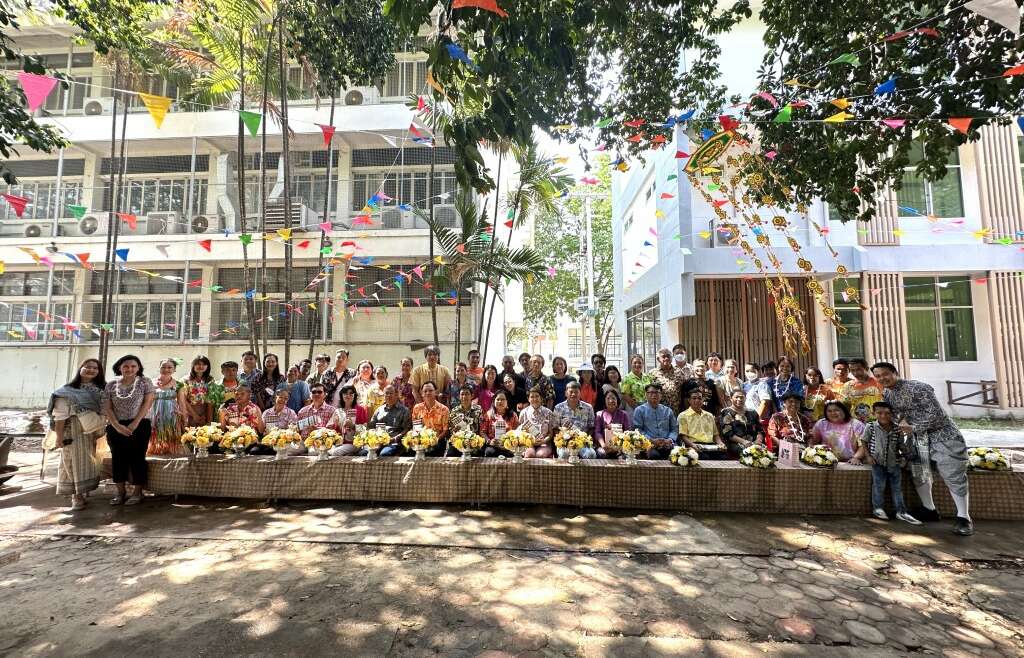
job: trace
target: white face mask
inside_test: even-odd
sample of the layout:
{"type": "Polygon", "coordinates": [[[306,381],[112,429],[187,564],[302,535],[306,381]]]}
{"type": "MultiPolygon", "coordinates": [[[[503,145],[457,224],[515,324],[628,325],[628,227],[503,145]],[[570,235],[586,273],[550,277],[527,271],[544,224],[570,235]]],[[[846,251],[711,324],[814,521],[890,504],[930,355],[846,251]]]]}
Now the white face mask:
{"type": "Polygon", "coordinates": [[[749,371],[745,371],[745,377],[748,382],[756,382],[759,378],[756,372],[749,371]]]}

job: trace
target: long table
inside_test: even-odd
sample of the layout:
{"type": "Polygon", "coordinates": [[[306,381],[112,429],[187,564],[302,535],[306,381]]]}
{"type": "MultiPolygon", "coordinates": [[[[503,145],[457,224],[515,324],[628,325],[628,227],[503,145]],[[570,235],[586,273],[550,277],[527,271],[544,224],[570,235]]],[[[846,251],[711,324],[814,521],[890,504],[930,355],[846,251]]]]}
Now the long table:
{"type": "MultiPolygon", "coordinates": [[[[411,458],[382,458],[372,461],[357,457],[339,457],[319,462],[313,457],[291,457],[280,461],[272,457],[211,456],[204,458],[149,458],[149,490],[155,493],[222,498],[269,499],[298,499],[459,504],[521,503],[650,510],[679,510],[699,512],[752,512],[798,514],[862,515],[870,514],[870,467],[841,464],[834,469],[781,466],[768,470],[757,470],[732,462],[705,462],[694,468],[677,467],[666,462],[640,461],[636,466],[608,460],[582,460],[578,465],[550,459],[513,464],[511,460],[436,458],[416,462],[411,458]]],[[[970,472],[972,518],[991,520],[1024,520],[1024,472],[970,472]]],[[[933,490],[937,507],[946,516],[956,511],[945,486],[938,480],[933,490]]],[[[904,478],[905,497],[910,505],[917,502],[908,474],[904,478]]]]}

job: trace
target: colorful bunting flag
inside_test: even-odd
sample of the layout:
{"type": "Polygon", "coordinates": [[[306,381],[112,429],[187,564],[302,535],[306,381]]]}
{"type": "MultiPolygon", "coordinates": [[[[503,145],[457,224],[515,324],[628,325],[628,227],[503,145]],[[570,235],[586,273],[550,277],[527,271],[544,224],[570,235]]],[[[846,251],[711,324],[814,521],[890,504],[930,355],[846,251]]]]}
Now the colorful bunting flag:
{"type": "Polygon", "coordinates": [[[828,63],[829,65],[840,64],[848,64],[855,67],[860,65],[860,61],[858,57],[855,53],[844,53],[828,63]]]}
{"type": "Polygon", "coordinates": [[[7,193],[0,194],[14,210],[18,218],[22,218],[25,209],[30,200],[28,198],[7,193]]]}
{"type": "Polygon", "coordinates": [[[137,230],[137,216],[133,214],[129,213],[116,213],[116,216],[123,222],[128,225],[131,230],[137,230]]]}
{"type": "Polygon", "coordinates": [[[892,129],[896,130],[902,127],[907,123],[904,119],[889,118],[887,119],[883,119],[882,123],[892,129]]]}
{"type": "Polygon", "coordinates": [[[122,261],[127,262],[127,257],[129,252],[129,248],[122,248],[114,250],[116,257],[121,259],[122,261]]]}
{"type": "Polygon", "coordinates": [[[212,240],[210,239],[199,240],[198,243],[200,247],[208,252],[212,252],[212,240]]]}
{"type": "Polygon", "coordinates": [[[675,159],[685,159],[690,157],[690,155],[684,151],[678,150],[677,151],[675,157],[675,159]]]}
{"type": "Polygon", "coordinates": [[[665,193],[661,193],[660,198],[661,199],[665,200],[674,198],[674,195],[670,194],[671,193],[663,192],[665,193]]]}
{"type": "Polygon", "coordinates": [[[449,43],[445,45],[446,50],[450,57],[465,64],[474,70],[480,70],[470,58],[464,49],[457,44],[453,43],[449,43]]]}
{"type": "Polygon", "coordinates": [[[893,93],[897,90],[896,77],[894,76],[877,86],[874,91],[874,95],[879,96],[893,93]]]}
{"type": "Polygon", "coordinates": [[[779,124],[784,123],[789,123],[792,119],[792,109],[793,109],[791,105],[786,105],[780,109],[773,120],[773,123],[779,124]]]}
{"type": "Polygon", "coordinates": [[[1018,117],[1017,121],[1017,125],[1018,125],[1022,133],[1024,133],[1024,116],[1020,117],[1018,117]]]}
{"type": "Polygon", "coordinates": [[[844,122],[848,119],[853,118],[853,115],[842,111],[823,119],[825,123],[835,123],[844,122]]]}
{"type": "Polygon", "coordinates": [[[51,76],[41,75],[25,72],[19,72],[17,76],[21,85],[26,98],[27,105],[30,111],[34,111],[41,106],[57,84],[58,80],[51,76]]]}
{"type": "Polygon", "coordinates": [[[962,5],[968,9],[1004,27],[1019,37],[1021,33],[1021,20],[1019,8],[1014,0],[972,0],[962,5]]]}
{"type": "Polygon", "coordinates": [[[256,137],[263,119],[262,114],[254,112],[239,110],[239,115],[244,124],[248,129],[251,135],[256,137]]]}
{"type": "Polygon", "coordinates": [[[1024,75],[1024,63],[1019,65],[1015,66],[1008,69],[1003,73],[1003,77],[1012,77],[1018,75],[1024,75]]]}
{"type": "Polygon", "coordinates": [[[846,98],[836,98],[838,99],[831,100],[830,103],[840,110],[844,110],[848,108],[852,105],[846,98]]]}
{"type": "Polygon", "coordinates": [[[276,230],[277,235],[281,237],[285,241],[290,240],[292,235],[292,229],[288,228],[281,229],[276,230]]]}
{"type": "Polygon", "coordinates": [[[68,205],[67,207],[71,212],[73,216],[77,219],[82,219],[87,211],[88,210],[86,206],[76,205],[68,205]]]}
{"type": "Polygon", "coordinates": [[[320,128],[323,134],[325,148],[329,148],[334,134],[335,134],[336,128],[334,125],[317,124],[320,128]]]}
{"type": "Polygon", "coordinates": [[[955,129],[966,135],[969,134],[969,130],[972,120],[971,118],[949,118],[948,123],[955,129]]]}
{"type": "Polygon", "coordinates": [[[172,99],[168,97],[139,92],[138,95],[147,109],[157,128],[161,128],[162,124],[171,105],[172,99]]]}
{"type": "Polygon", "coordinates": [[[251,243],[252,239],[252,235],[248,234],[240,234],[239,237],[240,242],[247,247],[251,243]]]}

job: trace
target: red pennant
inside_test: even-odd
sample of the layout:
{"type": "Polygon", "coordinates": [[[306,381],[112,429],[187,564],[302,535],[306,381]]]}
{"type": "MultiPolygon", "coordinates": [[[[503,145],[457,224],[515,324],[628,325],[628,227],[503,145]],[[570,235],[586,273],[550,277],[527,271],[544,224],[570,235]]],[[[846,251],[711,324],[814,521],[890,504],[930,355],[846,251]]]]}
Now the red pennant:
{"type": "Polygon", "coordinates": [[[122,221],[126,223],[130,229],[135,230],[137,227],[137,216],[133,214],[127,213],[117,213],[117,217],[122,221]]]}
{"type": "Polygon", "coordinates": [[[948,123],[957,130],[967,135],[973,119],[969,118],[949,118],[948,123]]]}
{"type": "Polygon", "coordinates": [[[466,250],[465,244],[463,243],[461,244],[460,244],[455,247],[456,251],[460,253],[465,254],[466,250]]]}
{"type": "Polygon", "coordinates": [[[674,195],[671,194],[666,192],[667,193],[662,193],[660,196],[661,199],[673,199],[674,195]]]}
{"type": "Polygon", "coordinates": [[[729,201],[727,200],[718,200],[714,201],[714,206],[717,207],[721,207],[729,203],[729,201]]]}
{"type": "Polygon", "coordinates": [[[510,229],[512,229],[514,225],[514,221],[513,220],[509,220],[505,222],[504,221],[504,226],[505,226],[510,229]]]}
{"type": "Polygon", "coordinates": [[[729,131],[737,129],[740,125],[740,122],[734,118],[727,115],[722,115],[719,117],[719,121],[724,131],[729,131]]]}
{"type": "Polygon", "coordinates": [[[409,132],[415,137],[422,137],[422,135],[419,131],[414,124],[410,124],[409,128],[409,132]]]}
{"type": "Polygon", "coordinates": [[[334,134],[336,130],[336,127],[332,125],[317,124],[320,128],[323,134],[324,142],[326,147],[330,147],[331,142],[334,134]]]}
{"type": "Polygon", "coordinates": [[[651,141],[655,144],[662,144],[666,142],[666,138],[664,135],[658,134],[651,141]]]}
{"type": "Polygon", "coordinates": [[[422,96],[417,96],[417,110],[420,111],[427,109],[426,99],[422,96]]]}
{"type": "Polygon", "coordinates": [[[296,244],[297,247],[301,249],[305,249],[309,247],[310,243],[310,241],[308,240],[304,240],[296,244]]]}
{"type": "Polygon", "coordinates": [[[635,120],[628,121],[623,123],[624,126],[636,128],[641,126],[646,123],[644,119],[633,119],[635,120]]]}
{"type": "Polygon", "coordinates": [[[200,278],[201,279],[197,279],[187,282],[187,287],[198,288],[202,287],[202,279],[200,278]]]}
{"type": "Polygon", "coordinates": [[[625,141],[633,142],[634,143],[638,143],[644,139],[646,133],[642,132],[629,138],[625,141]]]}
{"type": "Polygon", "coordinates": [[[205,239],[198,242],[199,246],[208,252],[211,252],[212,248],[212,239],[205,239]]]}
{"type": "Polygon", "coordinates": [[[29,200],[28,198],[5,193],[2,196],[14,210],[18,218],[22,217],[29,200]]]}
{"type": "Polygon", "coordinates": [[[689,154],[683,151],[681,151],[677,150],[675,157],[677,159],[683,159],[688,158],[691,156],[689,154]]]}
{"type": "Polygon", "coordinates": [[[928,27],[924,27],[913,30],[917,33],[935,38],[940,38],[941,36],[938,30],[934,28],[928,27]]]}
{"type": "Polygon", "coordinates": [[[503,18],[507,18],[508,14],[499,7],[496,0],[455,0],[452,4],[452,9],[477,8],[494,13],[503,18]]]}
{"type": "Polygon", "coordinates": [[[1024,75],[1024,64],[1021,64],[1008,69],[1003,73],[1003,77],[1010,77],[1018,75],[1024,75]]]}
{"type": "Polygon", "coordinates": [[[90,256],[90,253],[80,253],[75,255],[79,261],[82,266],[87,268],[91,267],[88,261],[90,256]]]}

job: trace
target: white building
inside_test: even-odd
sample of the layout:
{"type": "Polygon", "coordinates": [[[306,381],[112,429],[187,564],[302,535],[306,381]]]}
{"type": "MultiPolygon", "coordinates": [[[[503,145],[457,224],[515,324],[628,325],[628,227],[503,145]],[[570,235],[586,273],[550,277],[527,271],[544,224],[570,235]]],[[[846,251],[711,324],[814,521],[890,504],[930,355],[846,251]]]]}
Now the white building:
{"type": "MultiPolygon", "coordinates": [[[[963,146],[949,162],[947,178],[928,184],[908,168],[901,191],[886,190],[880,199],[878,217],[867,226],[838,221],[821,202],[810,208],[810,217],[828,229],[828,239],[838,252],[837,262],[850,270],[867,310],[845,301],[826,275],[815,276],[830,293],[847,332],[842,336],[830,325],[806,289],[806,273],[796,266],[796,256],[785,246],[777,252],[800,295],[813,352],[796,356],[798,368],[818,364],[828,375],[832,359],[840,356],[893,361],[906,376],[931,383],[943,404],[976,392],[950,408],[957,415],[1024,413],[1024,186],[1024,137],[1015,126],[983,128],[980,142],[963,146]],[[991,228],[991,236],[981,241],[973,233],[991,228]],[[914,208],[936,220],[906,212],[914,208]],[[1010,237],[1011,245],[995,242],[1010,237]]],[[[643,354],[651,368],[658,348],[682,342],[693,359],[713,351],[745,361],[772,361],[784,352],[778,326],[759,275],[752,267],[742,272],[733,248],[718,230],[716,214],[682,171],[686,160],[674,158],[678,149],[691,154],[695,149],[683,127],[677,127],[674,142],[613,179],[613,211],[617,324],[626,337],[626,352],[643,354]]],[[[723,46],[723,68],[731,92],[753,90],[750,44],[760,40],[757,28],[748,24],[749,35],[732,34],[723,46]]],[[[834,260],[817,231],[794,214],[788,217],[805,256],[821,271],[834,271],[834,260]]],[[[771,243],[785,245],[783,236],[773,234],[771,243]]]]}
{"type": "MultiPolygon", "coordinates": [[[[380,85],[362,90],[336,109],[330,181],[326,169],[328,154],[319,124],[329,124],[329,107],[316,108],[311,98],[290,101],[291,155],[294,235],[287,242],[273,232],[284,225],[283,204],[268,201],[267,240],[260,240],[260,137],[245,137],[246,230],[254,236],[247,256],[257,273],[266,247],[267,286],[253,282],[271,351],[283,357],[285,248],[294,250],[291,362],[307,357],[310,334],[315,332],[315,354],[346,346],[356,359],[367,358],[396,372],[401,356],[414,355],[433,340],[429,291],[413,269],[428,264],[428,232],[423,221],[397,204],[426,208],[430,196],[436,197],[436,216],[455,224],[451,199],[456,187],[451,150],[412,143],[409,128],[415,116],[404,104],[409,95],[425,92],[426,57],[417,42],[401,46],[397,66],[380,85]],[[344,254],[320,288],[332,312],[321,316],[308,285],[316,276],[321,223],[327,198],[333,253],[344,254]],[[393,200],[370,213],[371,223],[354,223],[371,196],[381,190],[393,200]],[[429,175],[432,156],[436,158],[433,181],[429,175]]],[[[17,367],[0,390],[0,406],[43,405],[54,388],[68,380],[82,359],[96,354],[111,169],[111,71],[90,48],[71,44],[75,29],[64,24],[21,28],[16,40],[26,53],[43,55],[48,66],[64,71],[75,81],[69,92],[53,91],[39,121],[58,126],[72,145],[59,154],[23,153],[10,163],[20,183],[0,190],[31,200],[22,218],[0,201],[0,337],[0,356],[17,367]],[[64,253],[87,254],[93,269],[76,263],[64,253]],[[69,206],[85,206],[85,218],[77,219],[69,206]],[[21,248],[53,261],[52,270],[21,248]]],[[[110,356],[135,352],[152,371],[164,356],[186,360],[177,376],[185,376],[192,357],[205,353],[217,367],[247,349],[238,190],[237,113],[229,110],[171,111],[159,129],[135,96],[128,119],[125,174],[129,212],[137,217],[134,228],[122,220],[118,248],[128,249],[127,270],[118,272],[110,356]],[[199,242],[212,240],[208,251],[199,242]]],[[[463,355],[475,344],[480,311],[480,292],[460,291],[463,355]]],[[[438,321],[443,363],[453,362],[455,307],[453,298],[438,301],[438,321]]],[[[268,191],[275,185],[281,148],[281,127],[270,121],[266,162],[268,191]]],[[[496,305],[488,362],[498,362],[504,345],[504,306],[496,305]]],[[[156,76],[149,76],[142,90],[177,98],[178,89],[156,76]]],[[[292,84],[301,85],[301,68],[292,66],[292,84]]]]}

